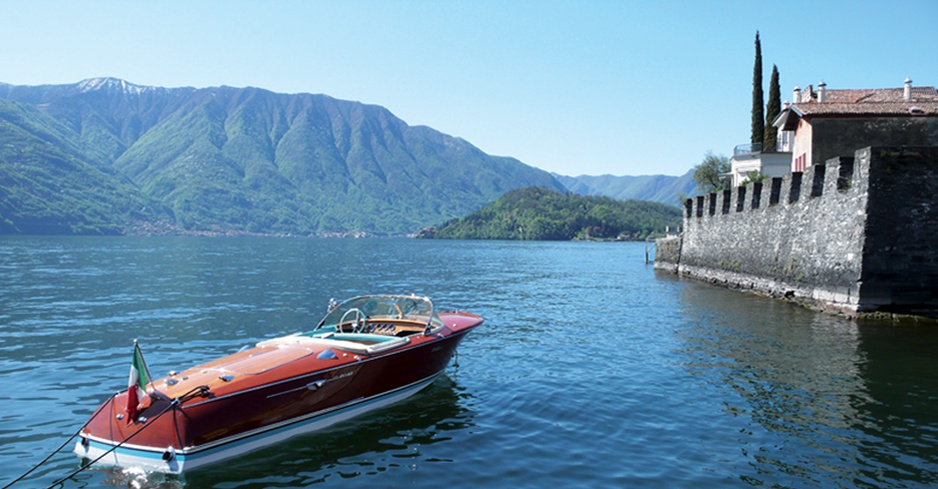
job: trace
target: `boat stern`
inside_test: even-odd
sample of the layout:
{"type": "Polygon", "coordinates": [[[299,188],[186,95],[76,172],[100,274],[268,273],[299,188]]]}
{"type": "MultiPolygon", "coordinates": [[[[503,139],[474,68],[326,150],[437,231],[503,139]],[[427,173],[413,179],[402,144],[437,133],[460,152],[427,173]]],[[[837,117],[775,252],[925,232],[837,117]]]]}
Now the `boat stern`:
{"type": "Polygon", "coordinates": [[[185,454],[178,451],[173,447],[169,446],[162,450],[141,447],[129,444],[97,439],[85,434],[81,434],[72,451],[90,465],[102,467],[138,467],[147,471],[177,474],[183,473],[186,463],[185,454]]]}

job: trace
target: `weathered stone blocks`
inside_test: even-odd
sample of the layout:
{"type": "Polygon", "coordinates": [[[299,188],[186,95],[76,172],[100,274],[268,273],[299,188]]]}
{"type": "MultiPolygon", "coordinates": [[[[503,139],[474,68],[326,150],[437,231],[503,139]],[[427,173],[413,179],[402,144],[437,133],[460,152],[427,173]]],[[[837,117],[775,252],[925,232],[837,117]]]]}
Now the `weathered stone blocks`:
{"type": "Polygon", "coordinates": [[[834,158],[783,178],[773,178],[768,186],[758,183],[692,199],[685,202],[684,233],[679,243],[659,241],[655,267],[735,288],[748,289],[851,314],[881,312],[938,316],[938,147],[895,148],[875,147],[858,150],[853,157],[834,158]]]}

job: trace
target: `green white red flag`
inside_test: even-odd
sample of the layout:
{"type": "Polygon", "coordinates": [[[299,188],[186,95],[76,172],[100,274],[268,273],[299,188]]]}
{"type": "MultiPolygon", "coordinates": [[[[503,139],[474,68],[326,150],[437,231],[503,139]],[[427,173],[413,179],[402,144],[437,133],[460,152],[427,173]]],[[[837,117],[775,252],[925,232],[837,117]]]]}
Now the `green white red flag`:
{"type": "Polygon", "coordinates": [[[151,377],[141,350],[135,339],[133,358],[130,370],[128,385],[128,391],[126,412],[131,423],[136,419],[138,406],[141,400],[145,398],[147,386],[151,381],[151,377]]]}

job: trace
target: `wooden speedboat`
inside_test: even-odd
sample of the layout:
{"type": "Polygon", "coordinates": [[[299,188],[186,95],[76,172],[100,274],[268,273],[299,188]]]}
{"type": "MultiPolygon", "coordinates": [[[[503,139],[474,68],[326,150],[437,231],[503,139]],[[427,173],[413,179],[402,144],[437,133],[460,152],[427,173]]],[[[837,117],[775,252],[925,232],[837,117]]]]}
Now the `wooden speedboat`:
{"type": "Polygon", "coordinates": [[[255,347],[152,381],[136,343],[128,389],[104,401],[82,430],[74,451],[94,464],[139,467],[154,471],[176,473],[243,454],[304,432],[316,430],[407,398],[433,382],[444,371],[463,336],[484,321],[479,315],[463,312],[437,312],[427,297],[386,295],[365,296],[330,304],[330,311],[314,330],[262,341],[255,347]]]}

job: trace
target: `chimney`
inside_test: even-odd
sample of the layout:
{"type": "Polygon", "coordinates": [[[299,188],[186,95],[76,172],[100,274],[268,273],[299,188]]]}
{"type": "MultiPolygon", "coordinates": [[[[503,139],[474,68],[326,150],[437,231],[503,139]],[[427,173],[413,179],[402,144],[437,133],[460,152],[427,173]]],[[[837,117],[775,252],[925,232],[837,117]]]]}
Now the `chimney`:
{"type": "Polygon", "coordinates": [[[818,102],[821,103],[825,102],[826,96],[826,83],[822,80],[818,86],[818,102]]]}
{"type": "Polygon", "coordinates": [[[795,85],[792,96],[793,104],[797,104],[801,102],[801,90],[799,86],[795,85]]]}
{"type": "Polygon", "coordinates": [[[904,83],[904,88],[903,97],[905,101],[912,101],[912,80],[907,76],[904,83]]]}

